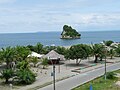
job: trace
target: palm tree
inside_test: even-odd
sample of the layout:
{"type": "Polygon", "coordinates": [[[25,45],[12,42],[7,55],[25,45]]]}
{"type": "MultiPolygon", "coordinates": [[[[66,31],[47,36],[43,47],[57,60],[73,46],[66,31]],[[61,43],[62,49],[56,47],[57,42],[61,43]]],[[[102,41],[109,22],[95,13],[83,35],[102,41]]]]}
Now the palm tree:
{"type": "Polygon", "coordinates": [[[31,52],[29,48],[22,46],[16,46],[15,49],[16,60],[19,61],[26,60],[26,59],[31,52]]]}
{"type": "Polygon", "coordinates": [[[115,50],[114,49],[110,49],[109,51],[110,59],[112,59],[115,53],[115,50]]]}
{"type": "Polygon", "coordinates": [[[100,61],[102,61],[104,57],[105,58],[106,58],[108,50],[107,51],[106,47],[103,46],[103,48],[102,46],[100,51],[99,54],[100,61]]]}
{"type": "Polygon", "coordinates": [[[112,43],[115,43],[113,41],[109,40],[107,41],[103,41],[104,46],[107,48],[108,52],[108,54],[110,57],[112,59],[115,53],[114,48],[115,50],[115,46],[112,45],[112,43]]]}
{"type": "Polygon", "coordinates": [[[18,63],[17,66],[18,70],[16,71],[16,75],[18,79],[19,83],[28,84],[30,84],[34,82],[35,80],[36,75],[29,69],[29,63],[26,61],[22,61],[18,63]]]}
{"type": "Polygon", "coordinates": [[[93,54],[95,57],[95,58],[94,62],[97,63],[98,59],[98,57],[100,57],[102,61],[103,56],[105,52],[103,51],[105,51],[105,47],[101,44],[95,44],[93,45],[92,43],[92,48],[91,46],[93,54]]]}
{"type": "Polygon", "coordinates": [[[39,53],[40,54],[41,53],[43,49],[43,45],[41,43],[37,43],[37,45],[35,47],[35,52],[39,53]]]}
{"type": "Polygon", "coordinates": [[[56,50],[57,52],[57,47],[55,46],[45,46],[42,50],[42,54],[46,54],[52,50],[56,50]]]}
{"type": "Polygon", "coordinates": [[[22,83],[23,84],[31,84],[37,79],[35,77],[37,76],[29,69],[21,69],[19,70],[18,70],[16,74],[17,74],[17,77],[20,84],[22,83]]]}
{"type": "Polygon", "coordinates": [[[120,45],[119,43],[115,50],[117,55],[120,57],[120,45]]]}
{"type": "Polygon", "coordinates": [[[112,43],[115,43],[113,41],[109,40],[107,41],[103,41],[104,45],[110,47],[112,43]]]}
{"type": "Polygon", "coordinates": [[[8,47],[6,48],[2,48],[1,50],[0,59],[6,62],[7,65],[6,68],[10,68],[10,63],[13,61],[15,52],[14,49],[15,48],[8,47]]]}
{"type": "Polygon", "coordinates": [[[56,47],[55,51],[60,54],[64,55],[66,51],[66,48],[64,47],[57,46],[59,47],[56,47]]]}
{"type": "Polygon", "coordinates": [[[4,78],[6,80],[5,83],[9,83],[8,82],[11,77],[13,77],[14,71],[11,69],[5,69],[0,73],[2,74],[0,78],[4,78]]]}

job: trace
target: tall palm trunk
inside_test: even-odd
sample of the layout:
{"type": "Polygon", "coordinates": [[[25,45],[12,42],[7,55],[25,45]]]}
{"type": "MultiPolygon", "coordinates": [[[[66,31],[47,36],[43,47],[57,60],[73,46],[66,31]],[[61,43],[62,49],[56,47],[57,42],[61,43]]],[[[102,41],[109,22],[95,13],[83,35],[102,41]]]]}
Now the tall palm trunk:
{"type": "Polygon", "coordinates": [[[78,59],[76,59],[76,65],[78,65],[78,59]]]}
{"type": "Polygon", "coordinates": [[[113,59],[113,55],[111,53],[110,57],[112,58],[109,59],[113,59]]]}
{"type": "Polygon", "coordinates": [[[81,61],[81,58],[80,60],[76,59],[76,65],[79,65],[81,61]]]}
{"type": "Polygon", "coordinates": [[[97,63],[98,59],[98,55],[96,53],[94,62],[97,63]]]}
{"type": "Polygon", "coordinates": [[[6,68],[9,69],[9,63],[10,62],[6,61],[6,68]]]}
{"type": "Polygon", "coordinates": [[[8,79],[7,77],[5,83],[8,83],[8,79]]]}
{"type": "Polygon", "coordinates": [[[104,60],[103,59],[103,57],[100,57],[100,61],[104,60]]]}

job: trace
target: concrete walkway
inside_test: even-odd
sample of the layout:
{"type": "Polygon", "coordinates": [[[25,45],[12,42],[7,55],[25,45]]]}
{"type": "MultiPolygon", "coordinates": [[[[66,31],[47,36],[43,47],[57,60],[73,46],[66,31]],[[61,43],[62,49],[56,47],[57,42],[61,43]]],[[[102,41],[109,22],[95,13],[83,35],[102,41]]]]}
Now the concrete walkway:
{"type": "MultiPolygon", "coordinates": [[[[104,74],[104,67],[96,69],[95,69],[91,71],[89,71],[85,73],[79,74],[75,76],[62,81],[57,82],[56,85],[56,90],[69,90],[73,89],[73,88],[85,83],[86,82],[87,82],[94,79],[95,78],[100,76],[104,74]]],[[[107,71],[111,71],[120,69],[120,63],[114,63],[116,64],[112,64],[108,66],[107,67],[107,71]]],[[[50,86],[47,86],[43,88],[37,89],[40,90],[53,90],[53,85],[48,85],[50,86]]]]}

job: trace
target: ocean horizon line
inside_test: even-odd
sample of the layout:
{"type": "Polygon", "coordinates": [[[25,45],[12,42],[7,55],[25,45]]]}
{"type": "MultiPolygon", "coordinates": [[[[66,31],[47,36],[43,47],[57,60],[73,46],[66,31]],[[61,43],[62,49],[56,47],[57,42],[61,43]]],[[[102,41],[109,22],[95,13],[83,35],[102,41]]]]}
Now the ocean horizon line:
{"type": "MultiPolygon", "coordinates": [[[[28,34],[31,33],[29,34],[34,33],[47,33],[51,32],[49,33],[54,32],[63,32],[61,31],[39,31],[35,32],[13,32],[1,33],[0,34],[28,34]]],[[[120,31],[120,30],[94,30],[88,31],[90,30],[82,31],[78,30],[78,32],[107,32],[116,31],[120,31]]]]}

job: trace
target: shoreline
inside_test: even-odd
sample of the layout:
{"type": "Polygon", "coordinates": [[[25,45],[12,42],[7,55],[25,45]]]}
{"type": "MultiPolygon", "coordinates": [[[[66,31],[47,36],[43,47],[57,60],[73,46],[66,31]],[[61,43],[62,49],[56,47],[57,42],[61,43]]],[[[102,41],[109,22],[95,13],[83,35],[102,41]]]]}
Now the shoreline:
{"type": "MultiPolygon", "coordinates": [[[[78,44],[74,44],[72,45],[67,46],[59,45],[55,46],[57,45],[54,46],[59,47],[57,46],[61,47],[70,48],[71,46],[76,45],[78,44]]],[[[112,43],[112,45],[116,45],[120,44],[120,42],[116,42],[112,43]]],[[[5,47],[0,47],[0,49],[8,47],[10,46],[4,46],[5,47]]],[[[18,45],[20,46],[28,46],[26,45],[18,45]]],[[[11,46],[9,47],[13,47],[18,46],[16,45],[15,46],[11,46]]],[[[84,44],[86,43],[78,43],[80,44],[84,44]]],[[[87,45],[91,45],[91,44],[85,44],[87,45]]],[[[98,43],[94,43],[92,44],[97,44],[98,43]]],[[[48,45],[51,46],[53,45],[48,45]]],[[[101,41],[100,43],[102,43],[101,41]]],[[[28,45],[30,45],[29,43],[28,45]]],[[[43,46],[45,46],[44,44],[43,46]]],[[[34,46],[34,45],[33,44],[33,46],[34,46]]]]}

